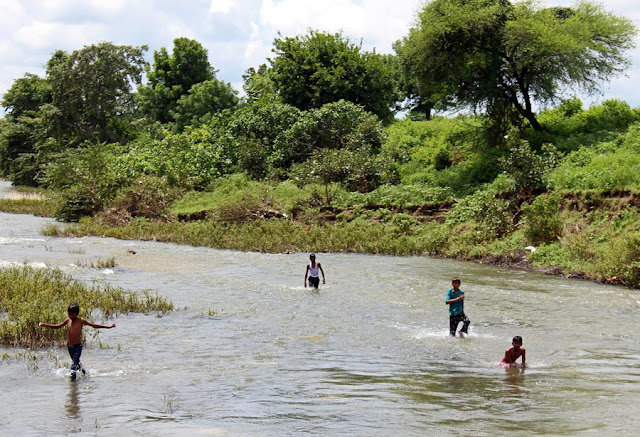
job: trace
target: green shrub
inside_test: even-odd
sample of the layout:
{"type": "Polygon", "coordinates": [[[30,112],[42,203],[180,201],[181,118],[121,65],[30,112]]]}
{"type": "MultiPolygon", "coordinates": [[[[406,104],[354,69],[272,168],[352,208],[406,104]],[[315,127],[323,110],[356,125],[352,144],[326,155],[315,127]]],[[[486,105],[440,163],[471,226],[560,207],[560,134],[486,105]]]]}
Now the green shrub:
{"type": "Polygon", "coordinates": [[[512,132],[509,136],[508,143],[510,146],[509,155],[500,160],[500,165],[504,172],[510,175],[514,182],[514,188],[516,193],[527,198],[531,196],[535,191],[546,187],[544,176],[555,167],[560,156],[554,146],[550,144],[543,145],[542,150],[538,153],[532,150],[528,142],[519,138],[512,132]]]}
{"type": "Polygon", "coordinates": [[[478,190],[474,193],[462,199],[457,203],[453,207],[447,215],[446,222],[449,224],[458,224],[473,220],[476,217],[482,215],[481,211],[491,209],[485,205],[491,203],[494,198],[499,194],[513,192],[514,181],[509,176],[502,174],[493,181],[493,183],[485,185],[482,189],[478,190]]]}
{"type": "Polygon", "coordinates": [[[636,287],[640,285],[640,232],[635,232],[610,239],[597,256],[597,262],[602,276],[619,280],[629,286],[636,287]]]}
{"type": "Polygon", "coordinates": [[[640,151],[635,149],[637,137],[630,135],[621,137],[615,142],[602,143],[595,147],[589,148],[583,148],[568,155],[561,164],[548,175],[549,185],[555,189],[575,190],[630,189],[640,189],[640,151]]]}
{"type": "Polygon", "coordinates": [[[485,239],[494,238],[498,238],[509,233],[514,229],[513,222],[513,206],[511,202],[507,200],[498,198],[490,198],[479,204],[477,209],[473,210],[473,218],[476,223],[480,224],[480,229],[485,235],[485,239]]]}
{"type": "Polygon", "coordinates": [[[560,197],[556,194],[544,195],[538,196],[531,204],[523,206],[523,210],[526,224],[525,233],[528,240],[533,244],[537,244],[554,241],[561,235],[563,224],[558,212],[560,197]]]}
{"type": "Polygon", "coordinates": [[[398,185],[383,185],[368,193],[350,192],[344,192],[336,197],[334,205],[345,208],[358,206],[365,207],[369,207],[382,206],[387,208],[394,207],[399,207],[401,208],[416,205],[432,204],[444,202],[451,202],[453,199],[451,192],[448,188],[430,186],[416,183],[409,185],[404,184],[398,185]]]}
{"type": "Polygon", "coordinates": [[[409,214],[403,213],[398,213],[393,216],[390,223],[397,231],[400,234],[410,234],[413,228],[419,225],[418,220],[413,216],[409,214]]]}
{"type": "Polygon", "coordinates": [[[70,222],[77,222],[83,217],[90,216],[99,211],[102,206],[101,202],[89,191],[87,187],[78,186],[64,192],[61,197],[62,203],[55,213],[55,218],[61,221],[70,222]]]}
{"type": "Polygon", "coordinates": [[[169,186],[165,178],[161,178],[152,176],[147,176],[142,178],[132,185],[119,191],[114,200],[110,202],[108,206],[97,215],[99,219],[114,225],[123,224],[137,217],[144,217],[155,220],[161,219],[166,220],[170,218],[170,207],[172,203],[181,193],[180,189],[169,186]]]}

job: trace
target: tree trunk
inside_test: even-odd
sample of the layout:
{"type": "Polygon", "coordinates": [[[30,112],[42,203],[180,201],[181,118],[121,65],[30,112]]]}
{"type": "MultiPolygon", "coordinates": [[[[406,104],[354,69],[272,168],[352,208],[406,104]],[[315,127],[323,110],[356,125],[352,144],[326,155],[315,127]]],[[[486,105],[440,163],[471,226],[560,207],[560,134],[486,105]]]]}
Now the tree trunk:
{"type": "Polygon", "coordinates": [[[518,112],[522,116],[529,121],[531,125],[535,131],[539,132],[543,131],[543,127],[541,126],[532,110],[528,104],[526,108],[516,99],[518,98],[511,93],[510,98],[512,103],[518,112]]]}

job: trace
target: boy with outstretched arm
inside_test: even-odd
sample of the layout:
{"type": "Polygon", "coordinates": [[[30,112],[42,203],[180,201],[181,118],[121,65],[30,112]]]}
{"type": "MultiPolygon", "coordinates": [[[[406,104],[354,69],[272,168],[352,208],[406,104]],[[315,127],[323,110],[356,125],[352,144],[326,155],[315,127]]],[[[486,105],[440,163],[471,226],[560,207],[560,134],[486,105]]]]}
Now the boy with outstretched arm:
{"type": "Polygon", "coordinates": [[[459,332],[460,337],[464,337],[464,334],[467,334],[470,321],[464,313],[464,300],[465,296],[463,291],[459,289],[461,282],[459,278],[455,277],[452,281],[452,288],[447,291],[446,304],[449,305],[450,325],[450,335],[455,337],[457,327],[461,321],[463,324],[462,328],[459,332]]]}
{"type": "Polygon", "coordinates": [[[506,350],[505,355],[501,363],[501,364],[509,366],[517,366],[526,367],[526,352],[522,345],[523,341],[521,336],[514,336],[512,342],[512,347],[506,350]],[[521,364],[516,363],[516,360],[521,357],[521,364]]]}
{"type": "Polygon", "coordinates": [[[71,379],[75,381],[76,373],[79,369],[84,373],[80,363],[80,358],[82,351],[82,326],[87,325],[96,328],[103,328],[110,329],[115,327],[115,324],[107,325],[103,325],[92,323],[79,317],[79,305],[76,303],[71,303],[68,308],[68,318],[59,324],[49,324],[40,322],[38,326],[58,329],[67,326],[68,342],[68,350],[72,360],[71,372],[71,379]]]}

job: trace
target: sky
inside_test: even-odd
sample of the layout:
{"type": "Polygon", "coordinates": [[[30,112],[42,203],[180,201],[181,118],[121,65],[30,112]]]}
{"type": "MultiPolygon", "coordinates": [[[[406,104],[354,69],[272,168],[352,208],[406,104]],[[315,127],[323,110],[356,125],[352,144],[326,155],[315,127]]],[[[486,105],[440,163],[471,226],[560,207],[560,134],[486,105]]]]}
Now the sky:
{"type": "MultiPolygon", "coordinates": [[[[171,53],[175,37],[186,37],[198,40],[208,51],[210,63],[218,71],[217,78],[229,83],[242,94],[242,74],[250,67],[257,67],[270,57],[273,40],[280,34],[285,37],[303,35],[310,29],[328,32],[342,31],[353,43],[362,42],[363,49],[380,53],[393,53],[392,43],[407,34],[425,0],[131,0],[0,0],[0,96],[4,94],[14,81],[29,72],[43,76],[45,64],[55,50],[60,49],[70,52],[103,40],[119,45],[148,46],[147,59],[151,64],[154,51],[164,47],[171,53]]],[[[633,67],[625,74],[603,87],[603,94],[594,97],[580,96],[587,106],[613,97],[625,100],[633,107],[640,107],[640,37],[632,54],[633,67]]],[[[636,0],[609,0],[604,4],[607,10],[630,19],[640,29],[640,2],[636,0]]],[[[549,6],[569,6],[573,1],[555,0],[541,0],[542,4],[549,6]]]]}

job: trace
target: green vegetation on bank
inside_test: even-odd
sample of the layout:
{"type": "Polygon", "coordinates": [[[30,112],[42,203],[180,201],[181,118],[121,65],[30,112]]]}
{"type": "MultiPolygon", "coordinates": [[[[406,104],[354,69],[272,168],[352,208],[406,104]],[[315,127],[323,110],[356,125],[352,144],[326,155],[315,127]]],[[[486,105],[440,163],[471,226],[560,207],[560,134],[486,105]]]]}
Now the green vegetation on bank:
{"type": "MultiPolygon", "coordinates": [[[[556,194],[539,196],[524,212],[525,217],[520,226],[513,226],[512,214],[505,211],[501,202],[480,200],[480,204],[471,206],[473,214],[485,210],[483,217],[459,223],[432,221],[433,216],[422,217],[414,212],[397,212],[384,208],[362,212],[333,210],[331,222],[306,223],[283,219],[257,219],[245,224],[222,224],[212,220],[159,222],[146,219],[136,219],[123,226],[104,225],[93,219],[82,219],[79,224],[69,226],[51,225],[44,234],[55,236],[77,236],[92,235],[125,239],[150,240],[245,251],[256,251],[276,253],[306,251],[370,253],[408,256],[423,254],[533,269],[603,282],[638,287],[640,281],[640,208],[640,191],[622,193],[622,197],[607,198],[597,193],[564,193],[565,199],[556,194]],[[523,248],[536,244],[536,252],[530,253],[523,248]]],[[[456,206],[454,212],[442,213],[439,218],[453,217],[456,206]]]]}
{"type": "Polygon", "coordinates": [[[60,207],[60,204],[55,202],[38,199],[0,199],[0,211],[17,214],[31,214],[43,217],[53,217],[60,207]]]}
{"type": "Polygon", "coordinates": [[[146,292],[140,293],[129,293],[119,288],[114,288],[108,285],[100,285],[89,286],[56,269],[39,269],[23,266],[0,268],[0,344],[6,346],[42,346],[54,344],[66,344],[66,331],[42,329],[38,326],[38,322],[58,323],[66,318],[68,305],[72,302],[80,303],[81,316],[90,319],[108,318],[132,312],[145,313],[152,311],[163,313],[173,310],[173,304],[163,298],[146,292]]]}
{"type": "MultiPolygon", "coordinates": [[[[132,186],[121,190],[107,206],[91,218],[82,218],[78,225],[54,225],[44,231],[49,235],[94,235],[128,239],[151,240],[238,250],[273,252],[321,251],[407,255],[424,254],[516,266],[636,287],[640,282],[637,260],[638,210],[640,203],[640,172],[633,170],[640,157],[640,115],[620,101],[609,101],[586,110],[576,106],[575,98],[557,108],[542,112],[539,118],[551,126],[544,134],[547,140],[560,144],[563,150],[540,146],[537,152],[527,142],[515,137],[510,148],[485,150],[477,145],[481,128],[474,117],[425,121],[399,121],[384,129],[385,139],[380,153],[394,158],[399,184],[384,184],[368,192],[351,191],[337,182],[297,184],[293,181],[257,180],[243,172],[217,178],[204,190],[181,191],[164,177],[145,177],[132,186]],[[590,141],[581,147],[571,140],[588,136],[590,141]],[[526,246],[537,247],[534,253],[523,251],[526,246]]],[[[532,144],[539,140],[532,134],[532,144]]]]}
{"type": "Polygon", "coordinates": [[[11,196],[4,198],[0,198],[0,211],[17,214],[30,214],[43,217],[54,217],[57,211],[62,207],[61,197],[50,191],[46,191],[29,187],[16,187],[16,190],[12,191],[11,196]]]}

